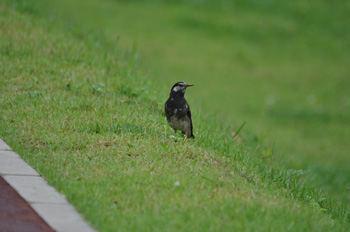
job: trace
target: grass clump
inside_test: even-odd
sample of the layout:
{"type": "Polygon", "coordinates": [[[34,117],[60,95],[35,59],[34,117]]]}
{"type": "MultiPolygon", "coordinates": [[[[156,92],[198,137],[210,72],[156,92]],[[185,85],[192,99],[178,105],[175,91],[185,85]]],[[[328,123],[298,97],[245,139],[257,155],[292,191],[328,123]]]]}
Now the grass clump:
{"type": "Polygon", "coordinates": [[[299,170],[287,169],[286,165],[276,159],[274,152],[265,148],[255,149],[255,144],[261,142],[254,136],[240,132],[243,144],[237,146],[237,137],[232,136],[232,129],[219,124],[215,120],[200,114],[198,108],[193,109],[196,139],[183,143],[181,137],[170,138],[171,133],[163,114],[163,103],[167,97],[156,91],[153,84],[137,66],[135,53],[120,50],[101,37],[68,24],[48,20],[27,5],[24,11],[13,8],[11,4],[2,2],[0,6],[1,53],[0,68],[0,136],[56,188],[100,231],[195,231],[231,231],[235,229],[241,231],[346,231],[349,227],[348,206],[340,204],[301,181],[305,173],[299,170]]]}

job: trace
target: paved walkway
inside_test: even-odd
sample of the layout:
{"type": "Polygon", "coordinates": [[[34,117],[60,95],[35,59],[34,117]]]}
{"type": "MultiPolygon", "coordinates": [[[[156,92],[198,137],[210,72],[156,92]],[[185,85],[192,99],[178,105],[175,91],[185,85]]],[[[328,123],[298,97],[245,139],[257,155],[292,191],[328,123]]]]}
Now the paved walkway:
{"type": "Polygon", "coordinates": [[[40,231],[77,232],[91,232],[95,231],[67,201],[64,197],[57,192],[53,187],[48,185],[46,181],[4,142],[0,138],[0,231],[9,232],[19,231],[23,232],[32,231],[40,231]]]}

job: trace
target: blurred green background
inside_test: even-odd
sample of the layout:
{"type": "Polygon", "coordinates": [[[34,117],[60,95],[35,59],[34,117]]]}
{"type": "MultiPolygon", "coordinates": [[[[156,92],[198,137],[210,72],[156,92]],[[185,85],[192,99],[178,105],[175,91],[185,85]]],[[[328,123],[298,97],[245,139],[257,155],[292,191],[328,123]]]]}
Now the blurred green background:
{"type": "MultiPolygon", "coordinates": [[[[175,0],[167,1],[163,0],[137,1],[98,0],[74,1],[62,0],[50,2],[57,12],[86,25],[107,35],[110,40],[125,48],[136,49],[140,61],[154,84],[165,95],[159,102],[165,102],[171,86],[178,81],[185,81],[196,85],[186,93],[188,101],[194,107],[210,115],[217,115],[218,119],[236,128],[243,122],[248,121],[244,130],[257,134],[258,141],[262,141],[279,155],[287,157],[295,168],[303,168],[311,170],[311,181],[331,192],[343,195],[350,187],[350,77],[350,1],[340,0],[335,1],[325,0],[314,1],[310,0],[281,1],[275,0],[232,0],[191,0],[187,1],[175,0]],[[159,87],[170,86],[166,90],[159,87]]],[[[194,122],[194,131],[197,124],[202,122],[194,122]]]]}

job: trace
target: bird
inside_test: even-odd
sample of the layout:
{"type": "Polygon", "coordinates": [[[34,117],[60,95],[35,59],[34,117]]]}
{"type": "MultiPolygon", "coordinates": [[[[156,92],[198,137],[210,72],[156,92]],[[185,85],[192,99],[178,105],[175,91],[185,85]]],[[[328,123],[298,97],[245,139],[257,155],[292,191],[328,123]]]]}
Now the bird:
{"type": "Polygon", "coordinates": [[[168,123],[174,131],[174,135],[176,134],[177,130],[181,130],[185,136],[184,141],[188,138],[196,138],[193,134],[193,129],[190,106],[184,97],[187,87],[194,86],[193,84],[189,84],[184,82],[176,82],[171,89],[170,94],[168,99],[165,103],[165,112],[168,123]]]}

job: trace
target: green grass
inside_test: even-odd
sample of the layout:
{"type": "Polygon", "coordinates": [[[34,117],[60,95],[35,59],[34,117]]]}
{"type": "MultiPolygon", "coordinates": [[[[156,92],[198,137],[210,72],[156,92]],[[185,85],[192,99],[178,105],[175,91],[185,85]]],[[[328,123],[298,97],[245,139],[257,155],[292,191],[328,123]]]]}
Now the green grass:
{"type": "MultiPolygon", "coordinates": [[[[73,18],[98,30],[123,48],[137,47],[141,62],[147,67],[149,75],[156,87],[169,86],[180,80],[195,84],[196,88],[191,89],[187,94],[203,111],[217,116],[219,120],[236,127],[247,120],[246,130],[258,135],[269,147],[290,160],[292,167],[310,170],[314,175],[310,180],[327,191],[337,195],[343,195],[345,191],[349,200],[350,158],[349,154],[350,120],[350,97],[348,89],[350,69],[350,40],[349,21],[350,7],[347,1],[340,0],[335,3],[325,0],[315,2],[300,0],[289,2],[273,1],[215,1],[207,0],[198,2],[194,1],[102,1],[90,0],[83,3],[76,1],[59,1],[53,3],[59,12],[69,18],[73,18]],[[324,173],[329,173],[326,179],[324,173]]],[[[161,88],[164,96],[168,94],[168,88],[161,88]]]]}
{"type": "Polygon", "coordinates": [[[148,78],[144,68],[140,67],[136,53],[116,46],[114,41],[96,32],[67,21],[54,14],[45,6],[29,1],[1,1],[0,6],[0,110],[0,136],[70,201],[94,227],[101,231],[258,231],[349,231],[349,208],[346,201],[340,202],[304,181],[308,176],[307,172],[293,168],[271,148],[264,146],[261,138],[243,130],[239,134],[244,144],[237,146],[237,137],[232,137],[231,132],[239,130],[240,122],[235,127],[220,123],[213,117],[201,112],[199,104],[194,102],[194,93],[187,92],[193,111],[196,139],[183,142],[180,134],[174,139],[163,114],[163,105],[170,87],[161,82],[157,83],[148,78]]]}

